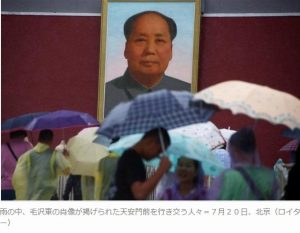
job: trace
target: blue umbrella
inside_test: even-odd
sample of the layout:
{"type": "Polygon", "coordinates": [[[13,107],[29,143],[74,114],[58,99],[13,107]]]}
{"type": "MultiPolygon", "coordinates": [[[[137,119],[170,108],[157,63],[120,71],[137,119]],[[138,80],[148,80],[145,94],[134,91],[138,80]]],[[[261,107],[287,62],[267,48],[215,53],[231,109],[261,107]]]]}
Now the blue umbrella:
{"type": "Polygon", "coordinates": [[[17,116],[9,119],[5,121],[1,124],[1,131],[11,131],[19,129],[25,129],[25,126],[36,117],[44,115],[48,113],[49,112],[37,112],[35,113],[30,113],[17,116]]]}
{"type": "Polygon", "coordinates": [[[300,141],[300,129],[298,128],[296,128],[292,130],[291,129],[287,129],[283,131],[282,135],[286,137],[294,139],[299,139],[300,141]]]}
{"type": "Polygon", "coordinates": [[[184,91],[158,90],[160,91],[157,91],[137,96],[133,101],[121,103],[114,108],[112,110],[104,120],[97,133],[104,135],[110,138],[116,138],[121,136],[139,133],[143,133],[153,128],[159,127],[163,127],[167,129],[170,129],[195,123],[206,122],[213,114],[216,110],[210,105],[203,106],[201,107],[191,106],[192,94],[188,92],[184,91]]]}
{"type": "Polygon", "coordinates": [[[95,126],[99,125],[99,122],[93,117],[90,114],[82,112],[66,110],[58,110],[60,111],[51,112],[47,114],[40,116],[34,118],[25,128],[28,130],[52,129],[61,129],[69,127],[82,126],[95,126]]]}
{"type": "MultiPolygon", "coordinates": [[[[224,166],[221,161],[219,161],[215,155],[210,151],[208,147],[193,138],[178,134],[179,133],[169,133],[171,138],[171,144],[169,148],[164,152],[169,158],[172,163],[171,171],[175,171],[177,164],[177,160],[182,156],[197,160],[202,162],[202,166],[206,175],[217,176],[224,170],[224,166]]],[[[143,134],[135,134],[133,135],[125,136],[115,143],[111,144],[108,150],[112,151],[119,155],[121,155],[124,151],[132,146],[136,143],[142,138],[143,134]]],[[[145,161],[146,164],[151,166],[158,167],[159,163],[159,157],[150,161],[145,161]]]]}

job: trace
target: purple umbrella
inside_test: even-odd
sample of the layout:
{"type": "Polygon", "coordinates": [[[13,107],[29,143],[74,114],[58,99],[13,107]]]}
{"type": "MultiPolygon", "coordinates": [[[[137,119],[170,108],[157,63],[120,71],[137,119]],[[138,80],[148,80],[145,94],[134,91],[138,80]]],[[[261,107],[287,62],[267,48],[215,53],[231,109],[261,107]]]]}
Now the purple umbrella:
{"type": "Polygon", "coordinates": [[[81,126],[95,126],[99,125],[99,122],[93,117],[89,114],[88,113],[66,110],[58,110],[60,111],[51,112],[47,114],[40,116],[34,118],[25,128],[27,130],[53,129],[61,129],[70,127],[81,126]]]}
{"type": "Polygon", "coordinates": [[[25,126],[35,118],[39,116],[41,116],[46,114],[49,112],[37,112],[35,113],[30,113],[17,116],[9,119],[5,121],[1,124],[1,131],[6,131],[8,132],[21,129],[25,129],[25,126]]]}

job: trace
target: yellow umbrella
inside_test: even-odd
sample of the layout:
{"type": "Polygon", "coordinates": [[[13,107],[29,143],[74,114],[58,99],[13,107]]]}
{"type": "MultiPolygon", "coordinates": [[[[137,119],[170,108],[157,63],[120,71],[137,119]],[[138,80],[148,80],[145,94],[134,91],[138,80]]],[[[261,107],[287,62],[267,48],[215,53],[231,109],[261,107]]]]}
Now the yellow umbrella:
{"type": "Polygon", "coordinates": [[[99,161],[103,158],[108,155],[107,148],[102,145],[90,142],[89,140],[77,135],[71,138],[70,138],[67,144],[67,148],[71,157],[69,159],[72,166],[71,173],[74,174],[89,176],[94,176],[98,169],[99,161]]]}
{"type": "Polygon", "coordinates": [[[266,86],[240,81],[233,80],[220,83],[209,87],[199,92],[194,95],[194,100],[202,100],[207,103],[216,105],[222,109],[229,109],[235,114],[241,113],[246,115],[255,119],[263,119],[275,124],[281,124],[285,125],[291,129],[300,128],[300,100],[296,97],[288,93],[277,90],[266,86]]]}

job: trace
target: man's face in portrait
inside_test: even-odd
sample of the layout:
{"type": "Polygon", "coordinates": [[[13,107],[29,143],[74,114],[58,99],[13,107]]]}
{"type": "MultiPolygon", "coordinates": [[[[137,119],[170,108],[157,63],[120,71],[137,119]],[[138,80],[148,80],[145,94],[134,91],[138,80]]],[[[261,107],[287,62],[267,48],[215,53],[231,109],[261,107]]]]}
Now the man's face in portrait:
{"type": "Polygon", "coordinates": [[[168,66],[168,64],[172,57],[172,42],[167,22],[163,18],[158,15],[150,13],[141,16],[134,22],[132,31],[126,43],[124,54],[125,58],[127,59],[129,71],[134,78],[138,80],[140,76],[141,77],[151,78],[151,76],[162,76],[168,66]]]}

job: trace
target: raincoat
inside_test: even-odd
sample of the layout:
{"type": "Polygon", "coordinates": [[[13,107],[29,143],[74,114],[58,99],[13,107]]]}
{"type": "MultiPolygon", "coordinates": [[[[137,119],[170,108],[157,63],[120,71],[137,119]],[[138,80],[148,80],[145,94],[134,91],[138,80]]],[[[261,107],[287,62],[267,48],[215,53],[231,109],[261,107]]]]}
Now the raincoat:
{"type": "MultiPolygon", "coordinates": [[[[258,200],[245,179],[238,171],[234,169],[229,169],[223,172],[220,176],[216,178],[209,192],[209,199],[216,200],[258,200]]],[[[259,189],[262,195],[264,200],[275,200],[279,199],[280,195],[277,178],[272,170],[264,167],[246,165],[243,167],[252,179],[258,190],[259,189]]]]}
{"type": "Polygon", "coordinates": [[[47,145],[43,143],[38,143],[33,149],[23,154],[18,161],[16,168],[13,175],[12,182],[14,188],[16,192],[16,200],[50,200],[52,196],[56,190],[58,181],[58,176],[62,174],[68,175],[67,174],[71,167],[69,162],[64,156],[61,151],[57,150],[53,150],[47,145]]]}
{"type": "Polygon", "coordinates": [[[94,175],[95,176],[82,176],[81,183],[83,200],[107,200],[108,198],[108,193],[110,186],[114,179],[115,172],[119,156],[111,152],[107,155],[107,156],[99,161],[99,165],[97,170],[94,175]]]}
{"type": "Polygon", "coordinates": [[[101,160],[100,159],[98,171],[95,177],[95,200],[107,200],[108,198],[107,193],[109,190],[111,183],[114,179],[114,178],[119,157],[115,154],[114,153],[110,153],[110,154],[101,160]]]}

